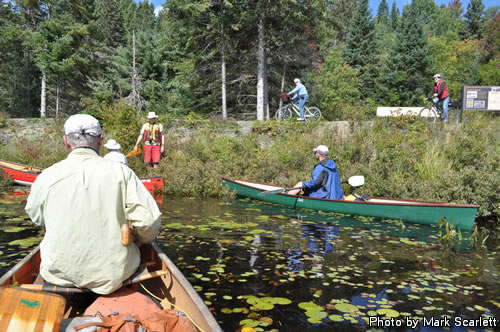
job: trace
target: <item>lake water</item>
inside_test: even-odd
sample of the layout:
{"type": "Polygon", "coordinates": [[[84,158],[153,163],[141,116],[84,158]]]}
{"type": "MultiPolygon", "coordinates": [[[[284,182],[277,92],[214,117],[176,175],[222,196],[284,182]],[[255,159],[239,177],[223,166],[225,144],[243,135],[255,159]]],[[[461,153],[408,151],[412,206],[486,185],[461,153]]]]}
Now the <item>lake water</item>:
{"type": "MultiPolygon", "coordinates": [[[[185,275],[206,302],[225,331],[235,331],[244,326],[251,327],[258,331],[384,331],[412,331],[441,331],[443,326],[458,324],[463,326],[446,329],[453,331],[498,331],[500,312],[500,284],[498,243],[487,243],[488,249],[469,249],[469,233],[463,233],[464,240],[450,251],[438,242],[438,228],[370,218],[292,209],[245,199],[196,199],[163,197],[163,229],[158,240],[165,252],[185,275]]],[[[6,194],[0,200],[0,276],[4,273],[41,240],[42,234],[29,220],[23,210],[25,195],[6,194]]]]}

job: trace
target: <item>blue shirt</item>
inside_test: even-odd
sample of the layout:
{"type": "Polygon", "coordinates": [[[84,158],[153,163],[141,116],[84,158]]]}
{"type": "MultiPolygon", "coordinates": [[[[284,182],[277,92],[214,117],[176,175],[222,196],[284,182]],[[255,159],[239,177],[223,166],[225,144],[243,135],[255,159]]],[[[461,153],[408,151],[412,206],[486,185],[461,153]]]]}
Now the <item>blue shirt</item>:
{"type": "Polygon", "coordinates": [[[299,83],[293,90],[288,93],[288,95],[290,95],[294,93],[297,93],[298,96],[306,96],[308,95],[307,91],[305,87],[302,83],[299,83]]]}

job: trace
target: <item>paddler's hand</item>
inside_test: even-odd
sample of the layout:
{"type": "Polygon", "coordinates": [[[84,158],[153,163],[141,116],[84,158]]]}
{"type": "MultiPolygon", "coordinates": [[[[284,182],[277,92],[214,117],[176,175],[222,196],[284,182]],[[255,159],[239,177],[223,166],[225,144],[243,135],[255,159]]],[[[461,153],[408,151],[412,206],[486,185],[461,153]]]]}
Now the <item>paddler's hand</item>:
{"type": "Polygon", "coordinates": [[[163,145],[161,145],[161,154],[164,154],[165,146],[163,145]]]}

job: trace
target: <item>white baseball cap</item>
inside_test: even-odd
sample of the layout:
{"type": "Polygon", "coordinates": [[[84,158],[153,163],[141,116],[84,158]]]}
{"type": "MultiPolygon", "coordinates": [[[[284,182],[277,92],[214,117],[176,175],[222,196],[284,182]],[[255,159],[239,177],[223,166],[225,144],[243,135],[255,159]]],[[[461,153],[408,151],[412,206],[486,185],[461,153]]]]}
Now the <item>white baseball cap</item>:
{"type": "Polygon", "coordinates": [[[154,113],[156,112],[149,112],[147,116],[148,119],[157,118],[158,116],[154,113]]]}
{"type": "Polygon", "coordinates": [[[441,75],[440,74],[436,74],[432,77],[435,78],[441,78],[441,75]]]}
{"type": "Polygon", "coordinates": [[[321,145],[317,146],[314,150],[313,148],[313,152],[317,152],[321,154],[327,154],[328,152],[328,147],[324,145],[321,145]]]}
{"type": "Polygon", "coordinates": [[[88,135],[97,136],[102,134],[102,130],[98,120],[92,116],[87,114],[77,114],[69,117],[66,121],[64,125],[64,131],[65,135],[74,134],[88,135]]]}
{"type": "Polygon", "coordinates": [[[121,144],[117,143],[114,139],[109,139],[106,144],[104,144],[105,147],[110,150],[119,150],[121,146],[119,145],[121,144]]]}

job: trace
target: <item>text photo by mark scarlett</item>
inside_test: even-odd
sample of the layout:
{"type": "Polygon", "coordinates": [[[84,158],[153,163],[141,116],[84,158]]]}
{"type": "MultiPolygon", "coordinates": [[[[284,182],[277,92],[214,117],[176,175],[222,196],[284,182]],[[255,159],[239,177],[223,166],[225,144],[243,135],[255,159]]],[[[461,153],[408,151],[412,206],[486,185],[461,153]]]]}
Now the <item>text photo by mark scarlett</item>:
{"type": "Polygon", "coordinates": [[[467,328],[474,327],[483,328],[496,327],[498,326],[498,322],[496,318],[492,316],[487,318],[472,319],[468,319],[460,317],[445,317],[447,316],[438,318],[432,317],[428,318],[424,317],[420,319],[418,318],[411,318],[407,317],[402,319],[391,318],[385,319],[377,317],[370,317],[368,324],[371,327],[404,327],[414,329],[418,327],[463,327],[467,328]]]}

